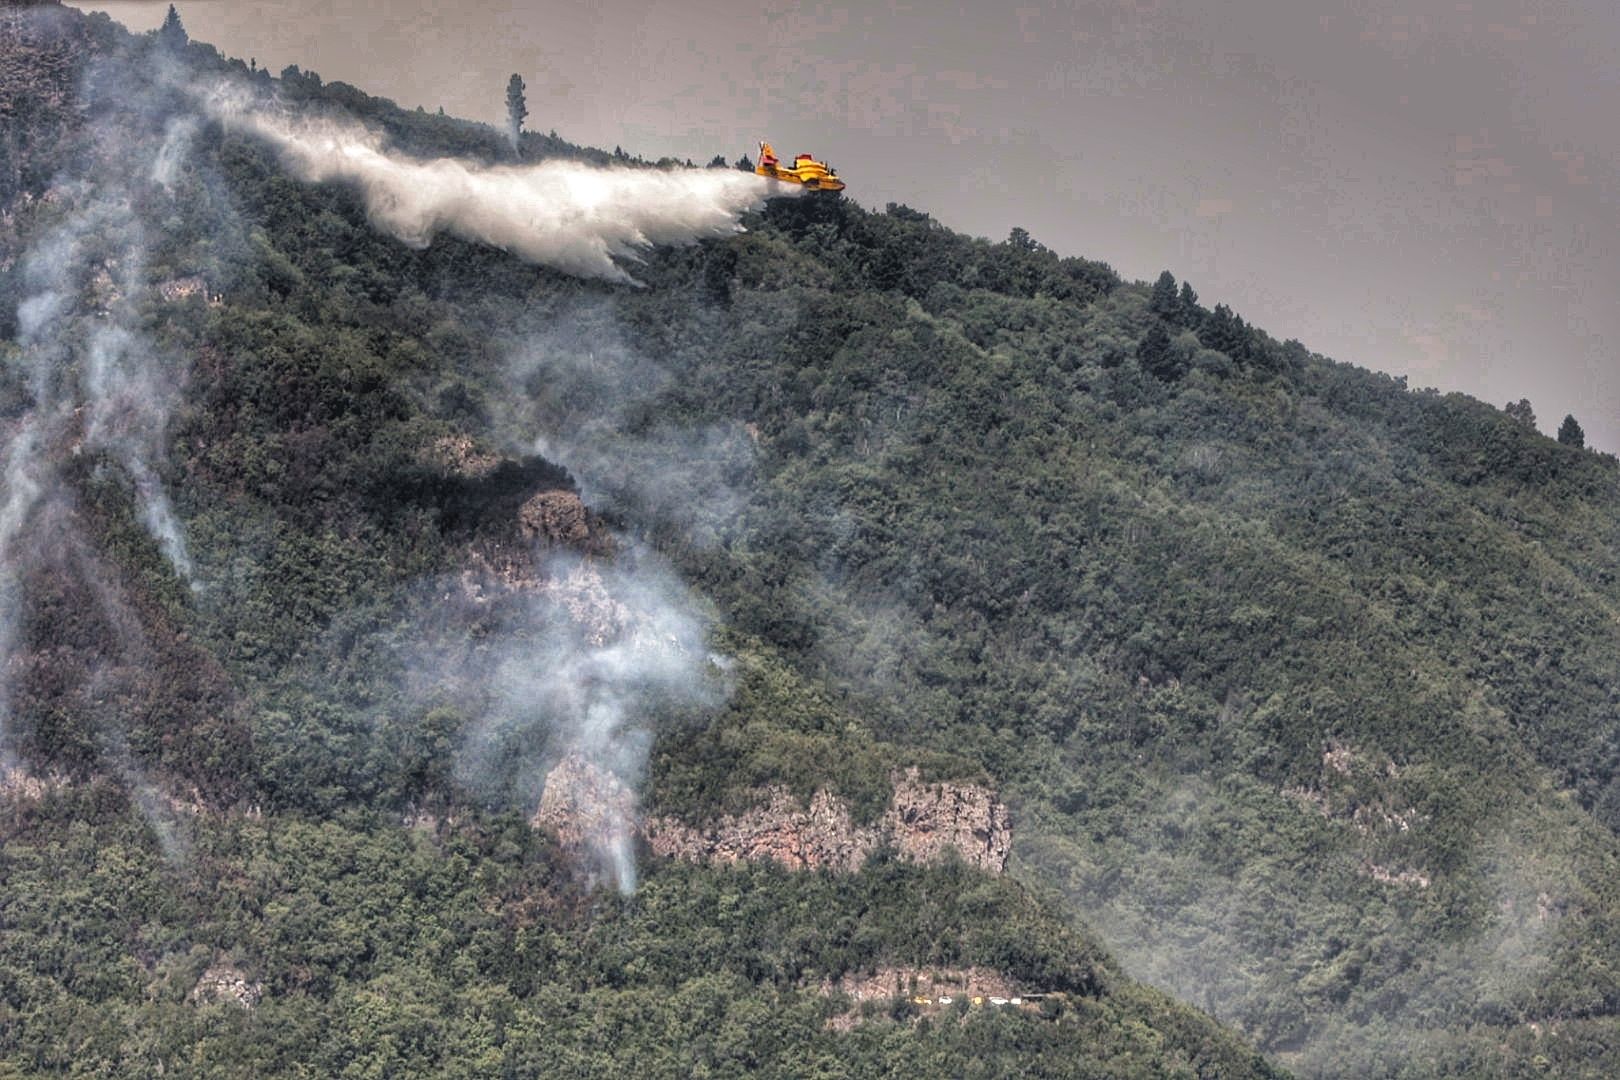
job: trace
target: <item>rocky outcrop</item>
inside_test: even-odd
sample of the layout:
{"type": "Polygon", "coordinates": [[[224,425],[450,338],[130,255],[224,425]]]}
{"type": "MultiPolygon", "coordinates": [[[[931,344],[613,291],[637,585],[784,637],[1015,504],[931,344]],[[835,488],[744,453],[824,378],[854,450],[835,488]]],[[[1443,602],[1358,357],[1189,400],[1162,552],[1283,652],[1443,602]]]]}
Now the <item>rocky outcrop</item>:
{"type": "Polygon", "coordinates": [[[575,547],[582,547],[592,538],[587,509],[577,493],[566,490],[542,491],[528,499],[519,510],[519,527],[526,540],[553,545],[575,547]]]}
{"type": "Polygon", "coordinates": [[[577,852],[593,846],[606,846],[634,830],[637,818],[635,794],[615,776],[576,753],[566,756],[548,773],[538,808],[529,821],[532,827],[550,832],[565,850],[577,852]]]}
{"type": "Polygon", "coordinates": [[[1398,837],[1426,824],[1429,818],[1413,806],[1403,787],[1404,769],[1386,755],[1331,739],[1322,750],[1319,773],[1311,784],[1283,789],[1284,794],[1309,811],[1348,831],[1362,854],[1360,873],[1383,885],[1427,889],[1433,880],[1430,874],[1419,868],[1400,864],[1401,850],[1398,837]]]}
{"type": "Polygon", "coordinates": [[[772,861],[793,870],[856,871],[878,848],[888,846],[913,863],[932,863],[954,857],[993,874],[1001,874],[1013,846],[1013,829],[1006,806],[985,786],[960,782],[923,783],[916,768],[891,774],[895,792],[884,815],[870,826],[856,825],[847,802],[823,788],[804,805],[780,786],[762,791],[760,805],[697,827],[673,817],[638,819],[635,794],[611,773],[578,755],[568,755],[550,772],[530,826],[550,832],[563,847],[576,852],[624,830],[641,835],[655,855],[701,863],[772,861]]]}
{"type": "Polygon", "coordinates": [[[595,566],[582,561],[565,575],[547,580],[542,587],[543,594],[564,611],[581,633],[586,643],[594,647],[602,647],[616,640],[630,628],[634,620],[630,609],[611,595],[595,566]]]}
{"type": "Polygon", "coordinates": [[[936,862],[954,850],[967,863],[998,874],[1005,866],[1010,851],[1011,831],[1008,811],[989,789],[979,785],[957,782],[923,783],[914,767],[894,776],[895,788],[890,807],[883,819],[883,834],[905,858],[922,863],[936,862]]]}
{"type": "Polygon", "coordinates": [[[881,1006],[902,1003],[912,1017],[938,1016],[950,1009],[972,1010],[981,1008],[1038,1011],[1042,1001],[1054,995],[1024,992],[1001,972],[981,967],[937,969],[886,966],[864,973],[846,973],[837,980],[824,980],[816,987],[823,996],[848,998],[848,1008],[827,1018],[826,1028],[846,1033],[870,1017],[886,1015],[881,1006]]]}
{"type": "Polygon", "coordinates": [[[854,825],[847,803],[824,790],[816,792],[804,808],[785,790],[778,788],[770,790],[767,805],[755,807],[738,816],[728,816],[706,829],[697,829],[670,818],[655,818],[646,823],[643,830],[654,854],[695,862],[732,863],[747,861],[773,861],[791,869],[829,869],[847,872],[857,870],[884,838],[882,829],[854,825]]]}
{"type": "MultiPolygon", "coordinates": [[[[671,817],[652,817],[634,826],[655,855],[711,864],[770,861],[789,868],[855,872],[879,847],[890,846],[905,860],[927,864],[955,856],[987,872],[1002,873],[1010,851],[1011,829],[1007,809],[987,787],[963,782],[923,782],[915,768],[893,774],[894,791],[887,812],[874,825],[857,825],[845,800],[826,790],[816,791],[805,805],[781,786],[764,790],[757,806],[698,827],[671,817]]],[[[634,796],[620,781],[577,755],[569,755],[551,772],[532,824],[555,834],[564,847],[578,848],[621,822],[636,822],[634,796]]]]}
{"type": "Polygon", "coordinates": [[[1312,785],[1284,789],[1284,794],[1328,819],[1347,825],[1363,836],[1395,832],[1404,833],[1426,820],[1416,810],[1406,804],[1399,789],[1403,770],[1386,756],[1358,749],[1337,741],[1329,741],[1322,750],[1320,775],[1312,785]]]}
{"type": "Polygon", "coordinates": [[[200,275],[188,275],[165,280],[156,285],[156,290],[163,302],[176,303],[199,295],[210,306],[219,306],[220,297],[208,289],[206,280],[200,275]]]}
{"type": "Polygon", "coordinates": [[[1414,886],[1420,889],[1427,889],[1431,883],[1430,876],[1420,871],[1408,869],[1396,869],[1364,860],[1360,869],[1363,874],[1382,884],[1401,886],[1414,886]]]}
{"type": "Polygon", "coordinates": [[[482,607],[512,598],[543,587],[545,581],[531,553],[523,547],[495,542],[483,542],[472,546],[465,557],[465,565],[459,576],[461,596],[471,604],[482,607]]]}
{"type": "Polygon", "coordinates": [[[472,437],[462,434],[441,436],[418,451],[417,459],[423,465],[441,470],[451,476],[466,480],[477,480],[489,476],[505,459],[499,455],[483,450],[472,437]]]}
{"type": "MultiPolygon", "coordinates": [[[[588,560],[579,563],[562,576],[547,576],[556,569],[540,549],[565,548],[590,555],[605,551],[608,543],[593,532],[589,512],[574,491],[548,490],[532,496],[520,506],[514,532],[479,538],[470,545],[461,579],[463,595],[476,604],[486,604],[533,590],[543,590],[600,644],[617,635],[626,618],[623,606],[611,601],[602,585],[600,575],[588,560]]],[[[440,440],[432,449],[433,462],[464,471],[470,476],[490,467],[471,446],[440,440]]]]}
{"type": "MultiPolygon", "coordinates": [[[[512,517],[504,518],[499,526],[482,531],[470,541],[460,576],[461,594],[475,605],[490,605],[539,590],[555,601],[595,644],[603,644],[620,634],[629,618],[623,607],[609,598],[591,558],[613,554],[612,537],[596,521],[577,493],[567,489],[547,489],[527,496],[512,517]]],[[[445,437],[422,449],[418,460],[465,480],[478,481],[495,475],[505,460],[481,453],[470,439],[445,437]]]]}
{"type": "Polygon", "coordinates": [[[894,789],[888,809],[875,826],[856,826],[846,801],[823,789],[815,792],[804,807],[783,788],[767,789],[764,802],[739,815],[727,815],[706,828],[697,828],[666,817],[647,821],[643,831],[654,854],[712,863],[770,860],[793,869],[857,870],[874,851],[887,843],[903,858],[916,863],[933,863],[954,856],[993,874],[1003,871],[1010,851],[1011,829],[1007,809],[987,787],[961,782],[924,783],[915,767],[891,775],[894,789]]]}
{"type": "Polygon", "coordinates": [[[0,796],[22,801],[39,801],[48,794],[66,787],[68,782],[66,777],[56,774],[40,777],[18,763],[0,764],[0,796]]]}
{"type": "Polygon", "coordinates": [[[908,999],[920,1004],[925,999],[932,1004],[942,998],[986,999],[1019,997],[1020,989],[1004,975],[992,969],[982,967],[930,969],[885,966],[866,973],[846,973],[836,981],[824,980],[817,988],[825,995],[842,994],[857,1002],[908,999]]]}
{"type": "Polygon", "coordinates": [[[246,1010],[254,1009],[263,996],[263,984],[250,979],[239,967],[227,962],[217,962],[205,970],[188,996],[189,1001],[198,1004],[227,1003],[246,1010]]]}

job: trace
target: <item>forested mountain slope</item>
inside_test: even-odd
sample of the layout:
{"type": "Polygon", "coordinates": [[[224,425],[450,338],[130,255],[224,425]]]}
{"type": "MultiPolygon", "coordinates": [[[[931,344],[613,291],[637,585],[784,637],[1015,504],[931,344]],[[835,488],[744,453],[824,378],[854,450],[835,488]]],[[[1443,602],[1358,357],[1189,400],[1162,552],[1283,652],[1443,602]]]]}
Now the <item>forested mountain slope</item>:
{"type": "MultiPolygon", "coordinates": [[[[1282,1064],[1314,1075],[1610,1073],[1620,951],[1615,461],[1554,442],[1486,404],[1428,392],[1279,343],[1167,278],[1150,288],[1015,234],[996,244],[956,235],[917,211],[827,198],[773,199],[738,236],[646,251],[632,286],[575,278],[451,236],[414,249],[374,228],[357,188],[296,181],[269,145],[198,115],[190,87],[223,75],[277,94],[290,109],[356,115],[414,155],[501,161],[511,152],[491,129],[398,108],[291,69],[275,81],[174,34],[140,39],[50,6],[5,10],[0,310],[7,448],[5,804],[1,1055],[18,1072],[318,1074],[757,1073],[788,1075],[1241,1075],[1268,1067],[1234,1035],[1120,974],[1123,969],[1216,1016],[1282,1064]],[[718,837],[776,798],[883,836],[853,874],[665,860],[629,827],[605,862],[530,824],[552,765],[573,751],[640,787],[626,812],[718,837]],[[1005,876],[894,844],[906,768],[1006,802],[1013,850],[1005,876]],[[848,975],[895,967],[918,973],[988,969],[1045,998],[1039,1008],[854,1007],[826,989],[848,975]]],[[[603,162],[607,156],[529,136],[523,154],[603,162]]]]}

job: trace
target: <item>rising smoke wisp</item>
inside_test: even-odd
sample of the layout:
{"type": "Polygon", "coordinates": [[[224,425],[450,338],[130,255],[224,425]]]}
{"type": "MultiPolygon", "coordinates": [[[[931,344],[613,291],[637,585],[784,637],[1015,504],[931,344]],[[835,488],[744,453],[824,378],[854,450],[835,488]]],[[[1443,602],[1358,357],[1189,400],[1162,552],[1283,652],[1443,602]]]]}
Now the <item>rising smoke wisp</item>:
{"type": "Polygon", "coordinates": [[[375,226],[410,245],[425,248],[440,232],[501,248],[525,260],[578,276],[631,284],[635,281],[615,260],[636,261],[649,246],[687,243],[740,231],[739,217],[773,197],[798,194],[797,187],[733,169],[658,169],[596,166],[560,159],[528,165],[487,165],[447,158],[419,160],[388,149],[382,136],[352,121],[304,116],[265,105],[236,84],[221,84],[196,94],[206,113],[228,130],[243,132],[271,143],[290,172],[309,183],[340,182],[355,185],[375,226]]]}
{"type": "Polygon", "coordinates": [[[163,477],[169,424],[183,379],[181,358],[161,346],[144,328],[156,292],[148,275],[149,240],[177,210],[176,184],[189,164],[189,142],[197,122],[174,117],[160,146],[142,121],[106,115],[97,96],[116,97],[155,126],[177,105],[114,61],[99,61],[86,74],[88,124],[84,158],[63,169],[43,196],[25,196],[8,208],[21,236],[15,349],[3,354],[17,399],[0,432],[3,490],[0,500],[0,748],[0,769],[22,769],[12,728],[12,679],[19,669],[25,581],[78,581],[99,603],[90,619],[108,634],[90,680],[66,691],[89,718],[103,767],[123,780],[167,857],[182,858],[184,846],[144,765],[130,749],[115,703],[133,675],[151,666],[143,629],[84,529],[70,461],[84,451],[94,452],[96,473],[120,475],[128,486],[133,513],[182,580],[193,581],[193,564],[163,477]]]}
{"type": "Polygon", "coordinates": [[[506,368],[511,391],[496,407],[502,423],[513,431],[520,449],[567,466],[588,502],[598,509],[632,514],[641,526],[663,534],[680,533],[682,543],[712,547],[739,519],[753,481],[754,445],[742,422],[691,425],[671,419],[662,397],[678,380],[667,365],[626,340],[616,307],[605,301],[572,305],[535,326],[512,351],[506,368]]]}
{"type": "MultiPolygon", "coordinates": [[[[507,622],[484,638],[480,683],[492,699],[479,712],[456,756],[459,785],[488,799],[534,804],[546,762],[571,754],[608,777],[622,798],[598,798],[586,839],[604,874],[624,893],[634,890],[633,790],[645,767],[648,715],[663,707],[692,707],[715,702],[715,669],[703,642],[706,624],[683,585],[646,552],[612,564],[570,566],[567,559],[547,558],[540,569],[550,583],[540,596],[519,603],[507,622]],[[587,622],[612,624],[610,630],[581,631],[581,609],[587,622]]],[[[275,148],[286,168],[303,181],[349,183],[360,193],[372,225],[412,246],[426,246],[441,232],[501,248],[525,260],[578,276],[634,284],[618,261],[635,261],[649,245],[685,243],[740,232],[739,216],[774,196],[797,194],[800,189],[736,170],[597,167],[567,160],[521,165],[484,165],[452,159],[419,160],[391,151],[381,136],[352,121],[310,117],[266,105],[235,84],[221,84],[197,95],[204,112],[227,129],[263,139],[275,148]]],[[[618,387],[608,387],[574,426],[560,462],[573,467],[598,463],[624,421],[618,387]]],[[[426,645],[415,669],[442,673],[429,682],[440,689],[469,667],[454,647],[437,655],[426,645]]],[[[615,364],[610,379],[623,382],[627,373],[615,364]]]]}
{"type": "MultiPolygon", "coordinates": [[[[724,694],[723,676],[706,646],[709,620],[674,573],[648,550],[626,550],[610,563],[559,552],[538,559],[542,588],[514,598],[503,626],[485,640],[471,666],[454,650],[439,655],[465,672],[473,669],[486,703],[466,733],[455,762],[456,777],[465,789],[534,806],[541,796],[540,777],[563,756],[587,763],[600,779],[601,790],[575,790],[569,796],[591,804],[576,822],[601,872],[624,894],[634,890],[637,877],[630,838],[635,834],[635,790],[645,770],[652,718],[665,710],[713,707],[724,694]]],[[[418,671],[444,671],[440,664],[418,665],[418,671]]],[[[437,686],[449,681],[437,673],[437,686]]]]}

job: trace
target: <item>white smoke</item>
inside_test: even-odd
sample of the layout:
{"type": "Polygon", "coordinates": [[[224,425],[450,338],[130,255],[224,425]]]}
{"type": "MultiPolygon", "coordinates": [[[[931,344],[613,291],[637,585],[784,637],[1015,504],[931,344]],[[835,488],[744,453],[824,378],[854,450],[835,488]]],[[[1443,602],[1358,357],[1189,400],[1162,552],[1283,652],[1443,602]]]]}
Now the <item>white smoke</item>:
{"type": "Polygon", "coordinates": [[[19,359],[31,404],[5,431],[4,460],[4,497],[0,504],[0,741],[9,766],[10,689],[3,675],[9,664],[21,616],[20,585],[24,560],[33,552],[29,530],[37,509],[55,484],[55,465],[47,451],[50,444],[71,418],[70,403],[58,392],[66,351],[61,334],[74,305],[75,291],[70,271],[83,234],[76,220],[67,227],[56,229],[30,250],[23,264],[23,278],[30,291],[17,308],[19,359]]]}
{"type": "Polygon", "coordinates": [[[605,302],[579,304],[552,316],[514,350],[506,367],[512,393],[495,405],[503,423],[510,425],[519,448],[566,466],[580,486],[582,496],[598,509],[633,512],[641,524],[681,530],[683,543],[712,547],[742,513],[754,467],[755,447],[742,422],[690,425],[666,419],[659,398],[678,378],[663,363],[625,341],[616,308],[605,302]]]}
{"type": "Polygon", "coordinates": [[[174,185],[200,125],[198,117],[181,115],[171,118],[166,126],[164,139],[153,159],[149,175],[151,180],[172,194],[174,185]]]}
{"type": "MultiPolygon", "coordinates": [[[[487,697],[456,754],[458,784],[489,799],[535,805],[546,764],[574,755],[611,779],[617,794],[580,793],[594,799],[586,838],[600,867],[621,893],[636,888],[634,790],[645,768],[651,720],[660,710],[709,706],[721,700],[724,680],[705,644],[708,624],[689,592],[657,558],[622,541],[621,557],[604,563],[552,556],[537,567],[547,586],[519,603],[509,622],[480,637],[475,654],[467,654],[467,638],[438,648],[423,642],[415,668],[425,698],[470,678],[487,697]]],[[[771,197],[798,194],[799,188],[734,170],[597,167],[563,160],[526,165],[485,165],[452,159],[418,160],[388,149],[382,136],[352,121],[311,117],[268,106],[235,85],[223,84],[198,94],[203,110],[226,129],[268,141],[291,173],[304,181],[349,183],[359,192],[373,225],[408,244],[424,248],[441,232],[500,248],[525,260],[578,276],[635,284],[618,261],[636,261],[647,247],[729,235],[741,230],[739,217],[771,197]]],[[[633,374],[616,364],[600,394],[585,407],[567,447],[550,447],[566,465],[593,467],[622,457],[623,447],[607,448],[625,421],[622,406],[648,392],[647,386],[626,386],[633,374]]],[[[700,437],[709,445],[709,433],[670,432],[665,443],[700,437]]]]}
{"type": "Polygon", "coordinates": [[[419,160],[388,150],[382,136],[352,121],[302,116],[264,105],[236,84],[221,84],[197,94],[206,112],[228,130],[251,134],[274,145],[288,169],[305,182],[345,182],[360,190],[373,225],[412,246],[425,247],[441,232],[506,250],[525,260],[582,277],[635,284],[615,260],[638,261],[642,251],[653,245],[683,243],[740,232],[739,216],[773,197],[799,194],[799,187],[736,170],[605,167],[555,160],[529,165],[487,165],[447,158],[419,160]]]}
{"type": "MultiPolygon", "coordinates": [[[[120,121],[101,121],[88,128],[91,167],[80,178],[58,177],[48,198],[24,202],[14,213],[21,235],[30,238],[19,265],[24,294],[16,309],[16,350],[7,357],[24,406],[0,430],[0,673],[10,667],[22,618],[21,583],[26,572],[63,545],[83,545],[68,515],[56,512],[73,498],[62,471],[71,455],[82,450],[100,451],[116,464],[133,489],[134,513],[178,574],[189,582],[194,574],[183,533],[161,476],[169,420],[178,394],[178,364],[143,332],[141,307],[152,291],[146,277],[146,225],[143,215],[154,204],[145,198],[156,184],[172,194],[198,121],[170,120],[160,145],[120,121]]],[[[0,677],[0,765],[11,752],[9,686],[0,677]]],[[[139,790],[138,766],[126,760],[113,766],[139,790]]]]}
{"type": "Polygon", "coordinates": [[[636,888],[637,787],[644,776],[652,729],[664,719],[719,705],[728,691],[727,675],[707,645],[711,616],[657,554],[617,538],[620,548],[611,559],[538,546],[526,552],[515,578],[466,572],[409,603],[420,613],[400,636],[394,655],[406,694],[424,708],[448,706],[468,719],[458,736],[450,771],[457,792],[487,806],[543,808],[547,785],[557,783],[571,827],[602,878],[627,895],[636,888]],[[555,767],[570,760],[586,764],[584,775],[555,767]]]}
{"type": "MultiPolygon", "coordinates": [[[[45,489],[45,478],[41,475],[39,446],[40,434],[31,417],[25,417],[19,429],[12,433],[5,448],[4,476],[5,492],[0,508],[0,663],[9,664],[21,613],[18,539],[45,489]]],[[[0,668],[0,770],[12,767],[9,733],[10,721],[10,689],[4,671],[0,668]]]]}
{"type": "MultiPolygon", "coordinates": [[[[524,600],[510,635],[495,639],[493,663],[484,677],[491,700],[487,711],[471,728],[457,758],[457,773],[463,783],[476,787],[513,755],[543,744],[540,756],[547,762],[572,754],[612,779],[610,792],[575,792],[598,800],[582,824],[593,854],[621,893],[635,890],[636,874],[631,839],[636,833],[634,792],[645,766],[650,718],[661,710],[717,704],[723,681],[705,644],[709,624],[679,580],[652,553],[639,549],[606,563],[558,553],[540,563],[547,587],[524,600]]],[[[540,793],[531,788],[522,794],[529,803],[540,793]]]]}
{"type": "Polygon", "coordinates": [[[7,495],[0,525],[0,562],[12,565],[6,549],[55,467],[38,453],[44,431],[53,431],[57,440],[66,440],[72,423],[83,422],[83,446],[108,452],[123,468],[134,488],[137,515],[178,574],[190,582],[194,574],[181,529],[158,473],[176,395],[171,365],[138,329],[137,301],[146,295],[141,226],[123,195],[82,192],[69,197],[84,200],[28,254],[24,277],[37,289],[18,305],[19,340],[33,403],[7,445],[7,495]]]}
{"type": "Polygon", "coordinates": [[[121,322],[96,327],[90,335],[82,379],[85,395],[85,445],[109,450],[122,465],[135,489],[137,511],[143,525],[180,576],[193,583],[194,571],[181,529],[156,468],[164,452],[163,438],[174,392],[162,365],[154,361],[150,345],[121,322]]]}
{"type": "Polygon", "coordinates": [[[17,316],[22,365],[33,406],[23,414],[8,433],[5,451],[5,497],[0,509],[0,569],[10,574],[16,565],[16,545],[32,511],[48,485],[48,463],[40,450],[45,427],[61,412],[60,406],[52,407],[53,368],[60,360],[60,348],[55,333],[73,303],[67,271],[74,238],[68,230],[59,230],[30,252],[24,264],[24,279],[32,290],[18,305],[17,316]]]}

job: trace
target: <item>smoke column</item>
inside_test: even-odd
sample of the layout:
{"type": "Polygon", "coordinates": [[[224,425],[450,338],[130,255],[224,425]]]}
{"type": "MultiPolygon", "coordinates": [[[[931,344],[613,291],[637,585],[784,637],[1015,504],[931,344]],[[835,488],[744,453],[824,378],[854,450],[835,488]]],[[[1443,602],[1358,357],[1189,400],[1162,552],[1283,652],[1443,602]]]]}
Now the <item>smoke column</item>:
{"type": "MultiPolygon", "coordinates": [[[[640,529],[652,528],[656,535],[679,535],[682,545],[713,546],[739,518],[753,482],[754,444],[741,422],[695,425],[681,422],[663,403],[663,394],[678,383],[678,376],[656,357],[626,342],[617,309],[607,299],[574,305],[537,323],[510,355],[507,371],[511,391],[498,404],[500,418],[524,450],[566,466],[593,507],[634,516],[640,529]]],[[[683,333],[702,333],[701,323],[683,333]]]]}
{"type": "MultiPolygon", "coordinates": [[[[712,706],[723,691],[704,641],[708,624],[679,580],[648,551],[607,563],[573,563],[566,557],[542,560],[547,584],[541,595],[521,603],[508,624],[482,639],[486,664],[479,680],[495,699],[468,731],[455,763],[458,780],[472,791],[501,786],[533,804],[539,762],[524,761],[538,744],[552,761],[562,752],[579,758],[610,779],[605,790],[577,793],[594,802],[587,841],[602,870],[623,894],[635,890],[633,788],[644,770],[649,737],[644,721],[659,708],[712,706]],[[582,630],[581,613],[587,622],[609,624],[606,632],[582,630]]],[[[373,226],[412,246],[426,247],[440,232],[503,249],[525,260],[578,276],[635,285],[616,260],[636,261],[649,245],[686,243],[740,232],[739,216],[773,197],[799,194],[800,188],[731,169],[633,169],[555,160],[529,165],[486,165],[446,158],[424,161],[389,151],[381,135],[351,121],[303,116],[267,106],[236,85],[222,84],[196,94],[204,112],[227,129],[267,141],[293,175],[306,182],[350,184],[360,193],[373,226]]],[[[419,671],[467,671],[453,648],[417,666],[419,671]]],[[[609,407],[584,438],[605,438],[623,419],[609,407]]]]}
{"type": "MultiPolygon", "coordinates": [[[[134,513],[179,576],[190,582],[193,569],[179,522],[161,478],[168,426],[179,388],[177,358],[165,353],[141,330],[142,308],[153,296],[146,268],[147,228],[139,207],[155,186],[173,195],[197,120],[172,119],[160,146],[124,118],[92,124],[88,164],[75,176],[59,175],[49,195],[15,210],[30,240],[19,261],[24,298],[17,305],[16,353],[7,357],[25,405],[0,431],[0,770],[23,769],[13,758],[9,674],[24,616],[21,593],[24,576],[52,558],[62,558],[102,601],[102,619],[117,637],[116,656],[104,657],[109,679],[120,661],[146,655],[139,623],[116,596],[117,588],[74,523],[72,487],[63,475],[67,459],[81,450],[101,451],[123,474],[132,489],[134,513]]],[[[153,827],[166,857],[182,857],[183,846],[155,788],[129,750],[116,716],[98,724],[105,764],[125,781],[137,808],[153,827]]],[[[137,106],[162,112],[162,106],[116,65],[93,69],[89,83],[118,93],[136,85],[137,106]]],[[[173,200],[158,200],[159,211],[175,206],[173,200]]]]}
{"type": "MultiPolygon", "coordinates": [[[[33,405],[7,429],[4,451],[4,497],[0,504],[0,662],[8,666],[19,620],[20,565],[26,552],[25,531],[53,482],[52,469],[44,451],[49,431],[62,422],[64,410],[53,399],[54,370],[62,359],[54,331],[71,305],[66,269],[75,237],[61,230],[31,251],[24,265],[24,278],[31,290],[18,307],[18,343],[22,349],[22,364],[33,405]]],[[[9,758],[9,740],[5,739],[10,720],[9,688],[0,676],[0,742],[9,758]]]]}
{"type": "Polygon", "coordinates": [[[448,686],[465,684],[481,702],[456,754],[454,770],[459,785],[487,801],[545,808],[544,793],[578,809],[569,819],[604,876],[622,893],[634,892],[637,877],[631,838],[636,834],[636,788],[645,771],[652,718],[665,711],[715,707],[726,693],[723,673],[705,644],[710,621],[669,567],[646,549],[629,547],[607,562],[569,552],[537,553],[534,565],[539,588],[506,594],[499,622],[483,628],[476,650],[469,650],[465,625],[449,624],[442,640],[411,656],[411,678],[421,682],[420,693],[428,699],[448,686]],[[583,771],[553,768],[568,758],[589,766],[583,771]],[[543,792],[543,785],[563,784],[561,792],[543,792]]]}
{"type": "MultiPolygon", "coordinates": [[[[130,328],[135,319],[128,303],[146,291],[139,241],[139,228],[132,223],[137,239],[121,254],[119,284],[124,298],[114,305],[112,320],[96,326],[89,335],[81,378],[85,404],[85,442],[91,447],[108,450],[117,459],[134,485],[138,517],[178,574],[195,585],[193,568],[178,521],[157,470],[165,452],[164,441],[177,390],[166,368],[149,341],[130,328]]],[[[171,157],[168,167],[170,180],[175,166],[171,157]]]]}
{"type": "Polygon", "coordinates": [[[345,182],[358,188],[374,226],[412,246],[425,248],[440,231],[507,250],[525,260],[578,276],[634,285],[635,281],[614,260],[636,261],[641,251],[652,245],[685,243],[740,232],[739,216],[773,197],[799,194],[798,187],[731,169],[647,169],[593,166],[573,161],[548,161],[530,165],[485,165],[447,158],[423,161],[386,150],[382,136],[351,121],[302,117],[263,107],[238,86],[223,84],[198,94],[205,111],[227,129],[261,138],[276,148],[288,170],[307,183],[345,182]]]}

